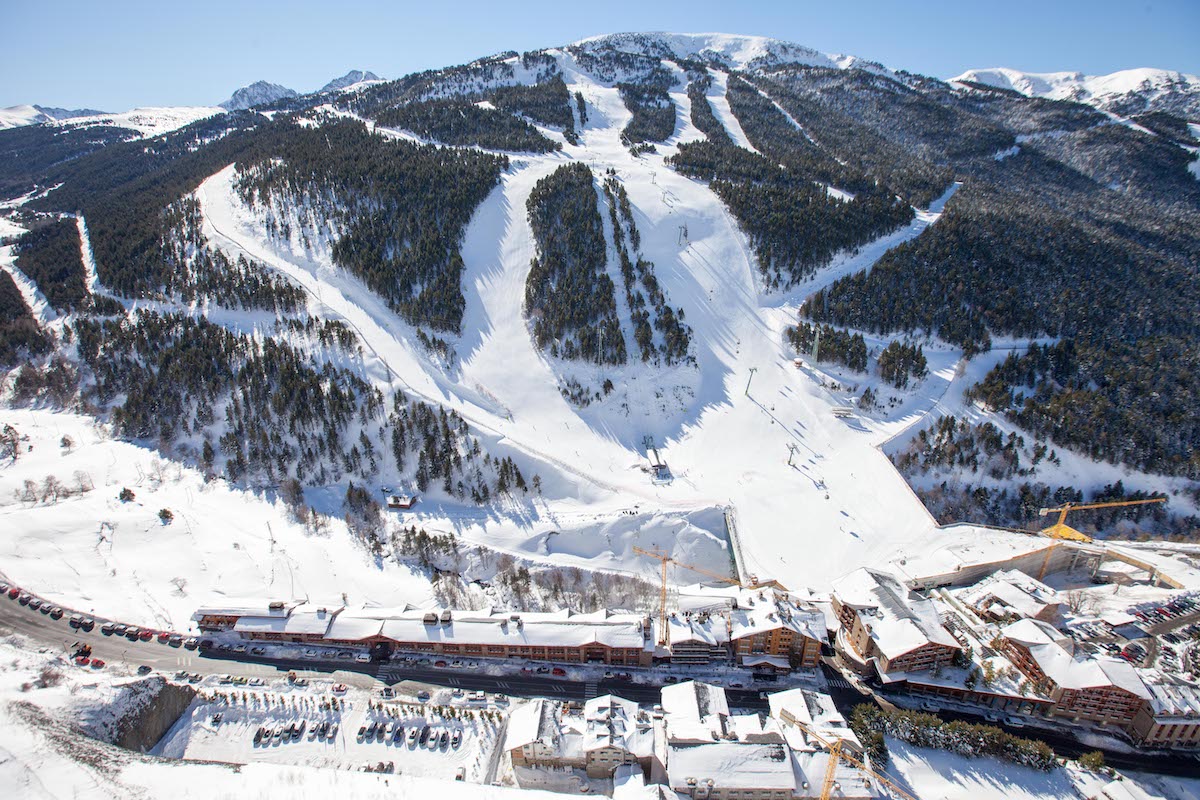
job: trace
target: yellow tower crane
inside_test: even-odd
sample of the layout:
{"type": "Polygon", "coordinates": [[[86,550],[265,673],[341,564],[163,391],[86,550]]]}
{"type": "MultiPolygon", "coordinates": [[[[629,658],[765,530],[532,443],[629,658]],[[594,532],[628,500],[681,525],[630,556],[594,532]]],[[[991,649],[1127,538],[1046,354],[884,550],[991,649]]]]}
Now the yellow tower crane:
{"type": "Polygon", "coordinates": [[[1065,524],[1067,514],[1072,511],[1141,505],[1167,502],[1166,497],[1148,499],[1081,504],[1067,503],[1061,506],[1053,508],[1043,508],[1039,510],[1039,516],[1047,516],[1058,512],[1059,517],[1056,523],[1044,529],[1039,533],[1047,537],[1088,543],[1092,542],[1092,538],[1065,524]]]}
{"type": "MultiPolygon", "coordinates": [[[[1038,534],[1052,539],[1088,543],[1094,542],[1092,538],[1067,525],[1065,521],[1068,514],[1073,511],[1141,505],[1167,502],[1167,497],[1122,501],[1115,501],[1085,504],[1066,503],[1058,507],[1039,509],[1039,516],[1047,516],[1055,513],[1059,515],[1056,523],[1040,531],[1038,534]]],[[[1048,549],[1037,579],[1042,580],[1046,575],[1052,556],[1058,545],[1056,540],[1048,549]]]]}
{"type": "Polygon", "coordinates": [[[830,800],[836,775],[836,771],[839,761],[843,761],[872,778],[891,793],[903,800],[918,800],[885,775],[876,771],[862,761],[846,752],[842,738],[832,742],[828,741],[809,726],[798,721],[793,723],[827,749],[830,755],[827,765],[819,797],[822,800],[830,800]]]}
{"type": "Polygon", "coordinates": [[[644,549],[635,545],[632,549],[636,553],[656,559],[661,562],[660,606],[660,623],[658,645],[663,646],[668,646],[670,642],[667,621],[667,566],[669,562],[714,579],[739,586],[744,586],[739,580],[718,574],[696,566],[677,561],[664,551],[644,549]]]}

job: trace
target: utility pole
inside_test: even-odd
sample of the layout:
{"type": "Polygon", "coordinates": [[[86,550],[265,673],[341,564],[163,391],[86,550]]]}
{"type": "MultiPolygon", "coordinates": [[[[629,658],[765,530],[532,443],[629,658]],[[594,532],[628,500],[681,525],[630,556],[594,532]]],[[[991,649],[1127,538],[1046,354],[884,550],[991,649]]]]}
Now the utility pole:
{"type": "Polygon", "coordinates": [[[752,380],[754,374],[758,369],[752,366],[749,371],[750,373],[745,391],[745,395],[749,397],[749,392],[750,384],[752,380]]]}
{"type": "Polygon", "coordinates": [[[793,442],[788,444],[789,449],[789,453],[788,466],[793,466],[793,462],[794,454],[798,448],[796,446],[793,442]]]}

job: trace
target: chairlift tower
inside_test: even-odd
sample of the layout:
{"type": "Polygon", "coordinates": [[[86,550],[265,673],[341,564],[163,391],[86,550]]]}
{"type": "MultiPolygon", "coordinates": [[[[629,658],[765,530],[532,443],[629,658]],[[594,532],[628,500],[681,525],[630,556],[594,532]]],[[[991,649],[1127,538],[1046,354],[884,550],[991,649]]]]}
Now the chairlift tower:
{"type": "Polygon", "coordinates": [[[688,227],[686,223],[679,226],[679,235],[677,244],[680,246],[686,246],[689,242],[688,227]]]}

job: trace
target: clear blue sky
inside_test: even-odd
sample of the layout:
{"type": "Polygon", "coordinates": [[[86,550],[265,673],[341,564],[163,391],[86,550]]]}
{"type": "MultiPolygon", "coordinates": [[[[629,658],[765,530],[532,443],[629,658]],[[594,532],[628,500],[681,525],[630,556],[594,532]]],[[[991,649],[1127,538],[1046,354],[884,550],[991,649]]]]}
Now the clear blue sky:
{"type": "Polygon", "coordinates": [[[993,0],[986,2],[931,0],[723,0],[618,0],[535,2],[488,0],[361,2],[173,0],[115,2],[63,0],[0,0],[0,106],[24,103],[118,111],[139,105],[213,104],[222,101],[236,88],[263,78],[302,91],[314,89],[351,68],[369,69],[388,79],[422,69],[460,63],[501,50],[525,50],[561,44],[595,34],[630,30],[713,31],[774,36],[828,52],[850,53],[900,68],[945,78],[971,67],[1009,66],[1030,71],[1076,70],[1094,74],[1143,65],[1200,74],[1200,0],[993,0]]]}

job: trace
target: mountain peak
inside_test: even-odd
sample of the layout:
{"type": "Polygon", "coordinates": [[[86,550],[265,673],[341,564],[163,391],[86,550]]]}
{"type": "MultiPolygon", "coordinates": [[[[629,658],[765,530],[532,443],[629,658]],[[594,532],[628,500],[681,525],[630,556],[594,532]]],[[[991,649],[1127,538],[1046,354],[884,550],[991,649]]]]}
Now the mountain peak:
{"type": "Polygon", "coordinates": [[[279,100],[298,96],[297,92],[286,87],[261,80],[235,91],[228,100],[219,105],[229,111],[248,109],[255,106],[271,103],[279,100]]]}
{"type": "Polygon", "coordinates": [[[357,84],[369,81],[380,81],[379,77],[370,71],[356,70],[350,70],[344,75],[338,78],[331,80],[320,89],[319,93],[331,92],[344,90],[357,84]]]}

